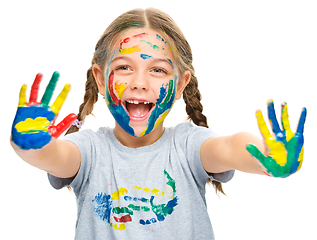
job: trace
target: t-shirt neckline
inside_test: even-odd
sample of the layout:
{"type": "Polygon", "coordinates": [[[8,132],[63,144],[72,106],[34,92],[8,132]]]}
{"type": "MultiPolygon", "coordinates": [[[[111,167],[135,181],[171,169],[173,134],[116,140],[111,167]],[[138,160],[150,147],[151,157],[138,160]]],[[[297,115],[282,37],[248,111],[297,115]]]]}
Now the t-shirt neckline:
{"type": "Polygon", "coordinates": [[[162,135],[157,141],[150,145],[136,148],[131,148],[123,145],[116,137],[114,133],[114,128],[111,128],[109,132],[110,139],[115,148],[122,152],[130,153],[143,152],[147,152],[155,150],[161,147],[167,141],[170,130],[170,129],[165,127],[162,135]]]}

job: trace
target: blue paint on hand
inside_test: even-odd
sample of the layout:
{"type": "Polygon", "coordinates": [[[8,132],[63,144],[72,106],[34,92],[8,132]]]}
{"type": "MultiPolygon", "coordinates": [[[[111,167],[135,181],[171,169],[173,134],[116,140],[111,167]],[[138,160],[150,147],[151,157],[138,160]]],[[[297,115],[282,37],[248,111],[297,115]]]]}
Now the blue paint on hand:
{"type": "Polygon", "coordinates": [[[15,126],[19,123],[24,121],[29,118],[30,119],[34,119],[38,117],[42,117],[46,118],[49,122],[53,121],[55,117],[55,113],[51,111],[51,109],[46,107],[40,106],[32,106],[30,107],[18,107],[17,111],[12,127],[12,141],[20,148],[24,150],[35,149],[40,149],[44,146],[49,143],[52,138],[48,131],[44,131],[38,130],[39,131],[22,132],[18,132],[15,126]]]}

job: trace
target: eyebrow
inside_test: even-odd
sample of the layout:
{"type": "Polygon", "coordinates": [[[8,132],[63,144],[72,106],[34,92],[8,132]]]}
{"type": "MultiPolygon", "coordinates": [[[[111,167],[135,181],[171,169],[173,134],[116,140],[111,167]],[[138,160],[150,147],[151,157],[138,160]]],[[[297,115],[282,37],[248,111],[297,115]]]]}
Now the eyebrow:
{"type": "MultiPolygon", "coordinates": [[[[152,57],[147,59],[151,59],[152,61],[163,62],[167,63],[168,64],[173,67],[173,62],[168,58],[164,59],[166,58],[154,58],[152,57]]],[[[111,61],[111,63],[117,61],[122,60],[126,60],[130,59],[124,56],[119,56],[115,58],[111,61]]]]}

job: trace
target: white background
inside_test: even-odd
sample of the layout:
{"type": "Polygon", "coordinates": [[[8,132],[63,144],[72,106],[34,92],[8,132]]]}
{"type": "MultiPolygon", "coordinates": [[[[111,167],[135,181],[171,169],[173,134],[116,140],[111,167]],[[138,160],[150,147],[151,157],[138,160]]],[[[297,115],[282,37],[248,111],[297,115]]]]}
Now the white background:
{"type": "MultiPolygon", "coordinates": [[[[278,117],[280,114],[280,102],[288,102],[291,127],[295,131],[302,106],[307,108],[308,112],[305,130],[305,155],[302,170],[287,179],[277,179],[238,172],[230,183],[224,184],[225,196],[218,197],[211,186],[207,188],[208,210],[217,240],[240,239],[249,240],[272,239],[317,239],[316,227],[317,203],[316,184],[316,129],[317,117],[316,113],[317,45],[317,5],[315,1],[300,0],[232,1],[149,1],[65,1],[21,1],[2,1],[0,8],[1,35],[0,39],[1,77],[1,125],[3,129],[1,135],[0,192],[0,239],[73,239],[76,219],[76,206],[74,194],[65,189],[57,191],[50,187],[45,173],[25,163],[16,156],[9,144],[11,125],[15,115],[20,87],[24,82],[31,86],[37,72],[44,73],[40,97],[54,70],[59,71],[61,75],[54,99],[68,81],[72,86],[72,90],[60,114],[59,121],[71,112],[77,113],[83,97],[86,71],[89,67],[95,45],[105,29],[117,16],[126,11],[138,7],[157,7],[173,17],[183,31],[193,50],[196,73],[203,98],[204,112],[208,118],[209,126],[221,135],[233,134],[240,131],[248,131],[260,136],[254,114],[260,108],[266,116],[266,100],[274,99],[278,117]]],[[[101,97],[94,111],[96,118],[88,117],[84,127],[96,130],[99,126],[114,125],[114,121],[101,97]]],[[[165,122],[165,126],[175,125],[186,119],[184,104],[181,99],[176,104],[165,122]]]]}

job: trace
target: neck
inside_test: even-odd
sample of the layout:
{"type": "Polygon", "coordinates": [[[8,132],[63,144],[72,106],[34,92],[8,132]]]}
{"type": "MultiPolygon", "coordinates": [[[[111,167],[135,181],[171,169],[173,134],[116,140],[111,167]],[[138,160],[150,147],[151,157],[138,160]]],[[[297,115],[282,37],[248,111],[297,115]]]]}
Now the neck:
{"type": "Polygon", "coordinates": [[[150,145],[154,143],[162,136],[164,132],[163,123],[161,124],[150,133],[145,136],[141,137],[135,137],[129,134],[121,128],[119,124],[117,122],[114,129],[114,133],[119,142],[123,145],[127,147],[133,148],[137,148],[150,145]]]}

